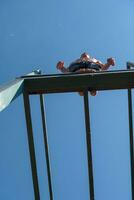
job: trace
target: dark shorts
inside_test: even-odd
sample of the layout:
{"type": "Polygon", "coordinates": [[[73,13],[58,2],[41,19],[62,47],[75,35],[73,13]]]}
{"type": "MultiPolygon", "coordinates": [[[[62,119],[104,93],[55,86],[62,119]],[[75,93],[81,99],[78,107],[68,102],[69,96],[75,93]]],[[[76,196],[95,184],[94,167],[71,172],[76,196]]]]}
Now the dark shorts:
{"type": "Polygon", "coordinates": [[[69,72],[75,72],[80,69],[84,69],[82,68],[86,69],[88,68],[91,69],[95,69],[96,71],[100,71],[101,69],[101,67],[97,64],[89,62],[81,62],[77,63],[72,63],[68,68],[69,72]]]}

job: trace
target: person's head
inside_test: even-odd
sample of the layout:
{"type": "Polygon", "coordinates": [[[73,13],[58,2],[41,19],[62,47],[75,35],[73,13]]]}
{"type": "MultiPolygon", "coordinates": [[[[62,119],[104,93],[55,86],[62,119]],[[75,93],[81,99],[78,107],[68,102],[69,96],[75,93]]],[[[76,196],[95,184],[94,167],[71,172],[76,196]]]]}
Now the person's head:
{"type": "Polygon", "coordinates": [[[90,55],[85,52],[81,54],[80,58],[83,59],[89,59],[90,57],[90,55]]]}

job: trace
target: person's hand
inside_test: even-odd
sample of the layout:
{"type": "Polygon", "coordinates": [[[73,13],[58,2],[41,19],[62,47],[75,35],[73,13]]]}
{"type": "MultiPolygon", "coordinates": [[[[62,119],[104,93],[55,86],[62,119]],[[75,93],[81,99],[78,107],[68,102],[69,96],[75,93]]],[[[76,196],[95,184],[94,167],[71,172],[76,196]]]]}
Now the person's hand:
{"type": "Polygon", "coordinates": [[[108,64],[114,66],[115,64],[115,59],[113,58],[108,58],[107,61],[108,64]]]}
{"type": "Polygon", "coordinates": [[[61,70],[64,66],[64,61],[59,61],[56,66],[58,70],[61,70]]]}

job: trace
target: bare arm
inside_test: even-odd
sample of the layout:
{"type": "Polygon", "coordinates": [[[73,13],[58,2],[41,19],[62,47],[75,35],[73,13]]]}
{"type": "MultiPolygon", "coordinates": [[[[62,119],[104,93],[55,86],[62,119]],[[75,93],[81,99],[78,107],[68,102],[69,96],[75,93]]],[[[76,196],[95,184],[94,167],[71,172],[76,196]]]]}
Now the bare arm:
{"type": "Polygon", "coordinates": [[[100,61],[94,58],[92,58],[92,62],[97,64],[100,65],[101,69],[103,70],[107,70],[111,65],[114,66],[115,64],[115,60],[113,58],[109,58],[107,59],[107,63],[104,64],[100,61]]]}
{"type": "Polygon", "coordinates": [[[108,58],[107,61],[107,63],[103,64],[100,65],[102,70],[107,70],[110,66],[114,66],[115,64],[115,60],[112,58],[108,58]]]}
{"type": "Polygon", "coordinates": [[[64,65],[64,61],[59,61],[56,66],[58,70],[59,70],[63,73],[68,73],[69,71],[68,70],[64,65]]]}

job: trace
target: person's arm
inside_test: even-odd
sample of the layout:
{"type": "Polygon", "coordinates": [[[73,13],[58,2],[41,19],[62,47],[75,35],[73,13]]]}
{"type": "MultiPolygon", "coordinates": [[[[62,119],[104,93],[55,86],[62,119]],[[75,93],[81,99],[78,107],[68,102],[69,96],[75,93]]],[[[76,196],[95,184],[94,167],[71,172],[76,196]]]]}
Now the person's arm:
{"type": "Polygon", "coordinates": [[[58,70],[59,70],[64,73],[70,72],[68,70],[64,65],[64,61],[59,61],[56,66],[58,70]]]}
{"type": "Polygon", "coordinates": [[[91,62],[96,64],[100,66],[102,70],[103,67],[104,69],[105,64],[104,64],[100,61],[95,58],[91,58],[90,60],[91,62]]]}
{"type": "Polygon", "coordinates": [[[104,64],[100,61],[94,58],[92,58],[91,61],[96,64],[98,64],[101,68],[101,70],[107,70],[111,65],[114,66],[115,64],[115,60],[113,58],[109,58],[107,59],[107,63],[104,64]]]}
{"type": "Polygon", "coordinates": [[[107,63],[103,64],[100,65],[102,70],[107,70],[110,66],[114,66],[115,64],[115,60],[112,58],[108,58],[107,61],[107,63]]]}
{"type": "Polygon", "coordinates": [[[90,60],[92,60],[90,61],[96,64],[101,64],[99,65],[103,64],[103,63],[95,58],[91,58],[90,60]]]}

